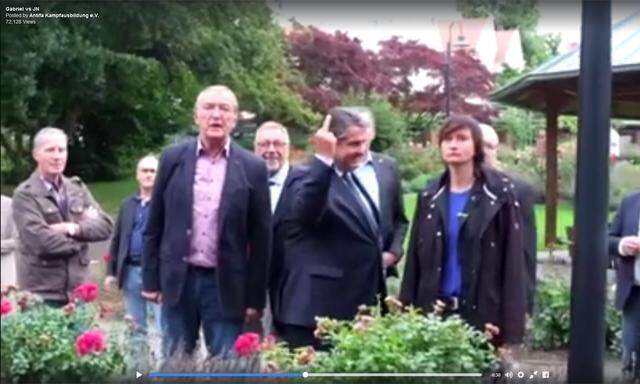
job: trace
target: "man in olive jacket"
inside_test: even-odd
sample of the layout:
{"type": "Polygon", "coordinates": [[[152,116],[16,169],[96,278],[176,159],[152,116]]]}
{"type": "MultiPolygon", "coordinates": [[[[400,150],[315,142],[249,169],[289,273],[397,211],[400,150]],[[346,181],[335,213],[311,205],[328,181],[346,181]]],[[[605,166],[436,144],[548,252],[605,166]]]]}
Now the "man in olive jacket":
{"type": "Polygon", "coordinates": [[[61,129],[48,127],[40,130],[36,135],[33,142],[33,156],[37,164],[37,168],[28,179],[20,184],[14,192],[12,201],[13,217],[18,235],[18,255],[17,260],[18,284],[21,289],[40,295],[49,306],[64,306],[71,298],[71,294],[75,288],[87,280],[89,273],[88,243],[106,240],[110,237],[113,226],[111,218],[105,214],[81,180],[76,177],[68,178],[63,175],[67,160],[67,136],[61,129]]]}

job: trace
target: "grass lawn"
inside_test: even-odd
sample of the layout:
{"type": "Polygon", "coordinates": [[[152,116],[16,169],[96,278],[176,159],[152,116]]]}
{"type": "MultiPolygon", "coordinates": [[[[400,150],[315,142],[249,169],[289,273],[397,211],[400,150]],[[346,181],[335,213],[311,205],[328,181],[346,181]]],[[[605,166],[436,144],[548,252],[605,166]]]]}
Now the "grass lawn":
{"type": "MultiPolygon", "coordinates": [[[[566,232],[565,228],[573,225],[573,206],[569,203],[560,203],[558,208],[557,221],[557,233],[558,239],[561,239],[566,242],[566,232]]],[[[545,211],[545,207],[542,203],[535,206],[535,211],[537,231],[538,249],[540,250],[544,249],[544,243],[545,211]]],[[[411,193],[404,196],[405,208],[406,215],[410,220],[413,218],[416,202],[416,193],[411,193]]],[[[560,247],[566,249],[566,245],[560,247]]]]}
{"type": "Polygon", "coordinates": [[[136,192],[137,188],[137,181],[133,178],[110,182],[103,182],[89,183],[88,185],[95,199],[99,202],[103,209],[115,217],[117,214],[120,204],[124,198],[136,192]]]}

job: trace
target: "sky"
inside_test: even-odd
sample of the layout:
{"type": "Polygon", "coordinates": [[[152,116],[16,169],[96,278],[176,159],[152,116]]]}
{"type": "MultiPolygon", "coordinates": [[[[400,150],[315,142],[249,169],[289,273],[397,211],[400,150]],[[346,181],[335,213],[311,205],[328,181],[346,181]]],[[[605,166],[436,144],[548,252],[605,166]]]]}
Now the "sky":
{"type": "MultiPolygon", "coordinates": [[[[299,22],[306,25],[313,25],[328,32],[340,30],[360,39],[364,47],[368,49],[377,50],[377,42],[395,35],[408,39],[417,39],[436,49],[441,49],[436,23],[439,20],[454,20],[460,18],[454,0],[446,1],[382,1],[378,0],[344,1],[330,0],[321,2],[316,0],[273,0],[278,22],[284,27],[291,26],[289,19],[294,18],[299,22]]],[[[563,51],[573,43],[578,43],[580,35],[581,1],[555,1],[545,0],[537,2],[540,15],[537,29],[539,33],[559,33],[561,37],[560,51],[563,51]]],[[[640,12],[640,1],[622,0],[612,0],[612,19],[613,23],[635,12],[640,12]]]]}

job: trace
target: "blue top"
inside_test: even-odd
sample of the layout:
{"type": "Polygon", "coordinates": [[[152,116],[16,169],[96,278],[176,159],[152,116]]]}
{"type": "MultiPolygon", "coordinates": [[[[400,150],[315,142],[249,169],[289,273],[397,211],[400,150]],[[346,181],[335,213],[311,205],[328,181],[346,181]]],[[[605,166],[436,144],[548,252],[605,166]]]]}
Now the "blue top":
{"type": "Polygon", "coordinates": [[[143,203],[139,196],[135,197],[137,203],[131,235],[129,243],[128,256],[130,261],[135,261],[140,262],[143,248],[143,234],[148,217],[150,201],[143,203]]]}
{"type": "Polygon", "coordinates": [[[459,214],[463,211],[468,199],[470,195],[470,190],[459,193],[449,192],[448,221],[448,226],[446,235],[447,249],[441,276],[440,294],[445,297],[460,296],[462,283],[460,258],[458,252],[458,246],[460,223],[459,214]]]}

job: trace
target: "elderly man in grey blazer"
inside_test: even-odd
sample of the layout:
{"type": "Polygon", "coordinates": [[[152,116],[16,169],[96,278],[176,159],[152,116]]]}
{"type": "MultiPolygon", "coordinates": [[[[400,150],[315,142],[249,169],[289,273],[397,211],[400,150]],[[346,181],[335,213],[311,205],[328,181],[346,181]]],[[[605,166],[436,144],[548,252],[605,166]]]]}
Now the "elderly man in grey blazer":
{"type": "Polygon", "coordinates": [[[1,220],[0,226],[1,232],[1,270],[0,285],[3,287],[9,285],[16,285],[15,257],[14,252],[15,247],[14,230],[14,226],[11,214],[11,198],[3,195],[1,197],[1,210],[0,214],[1,220]]]}

